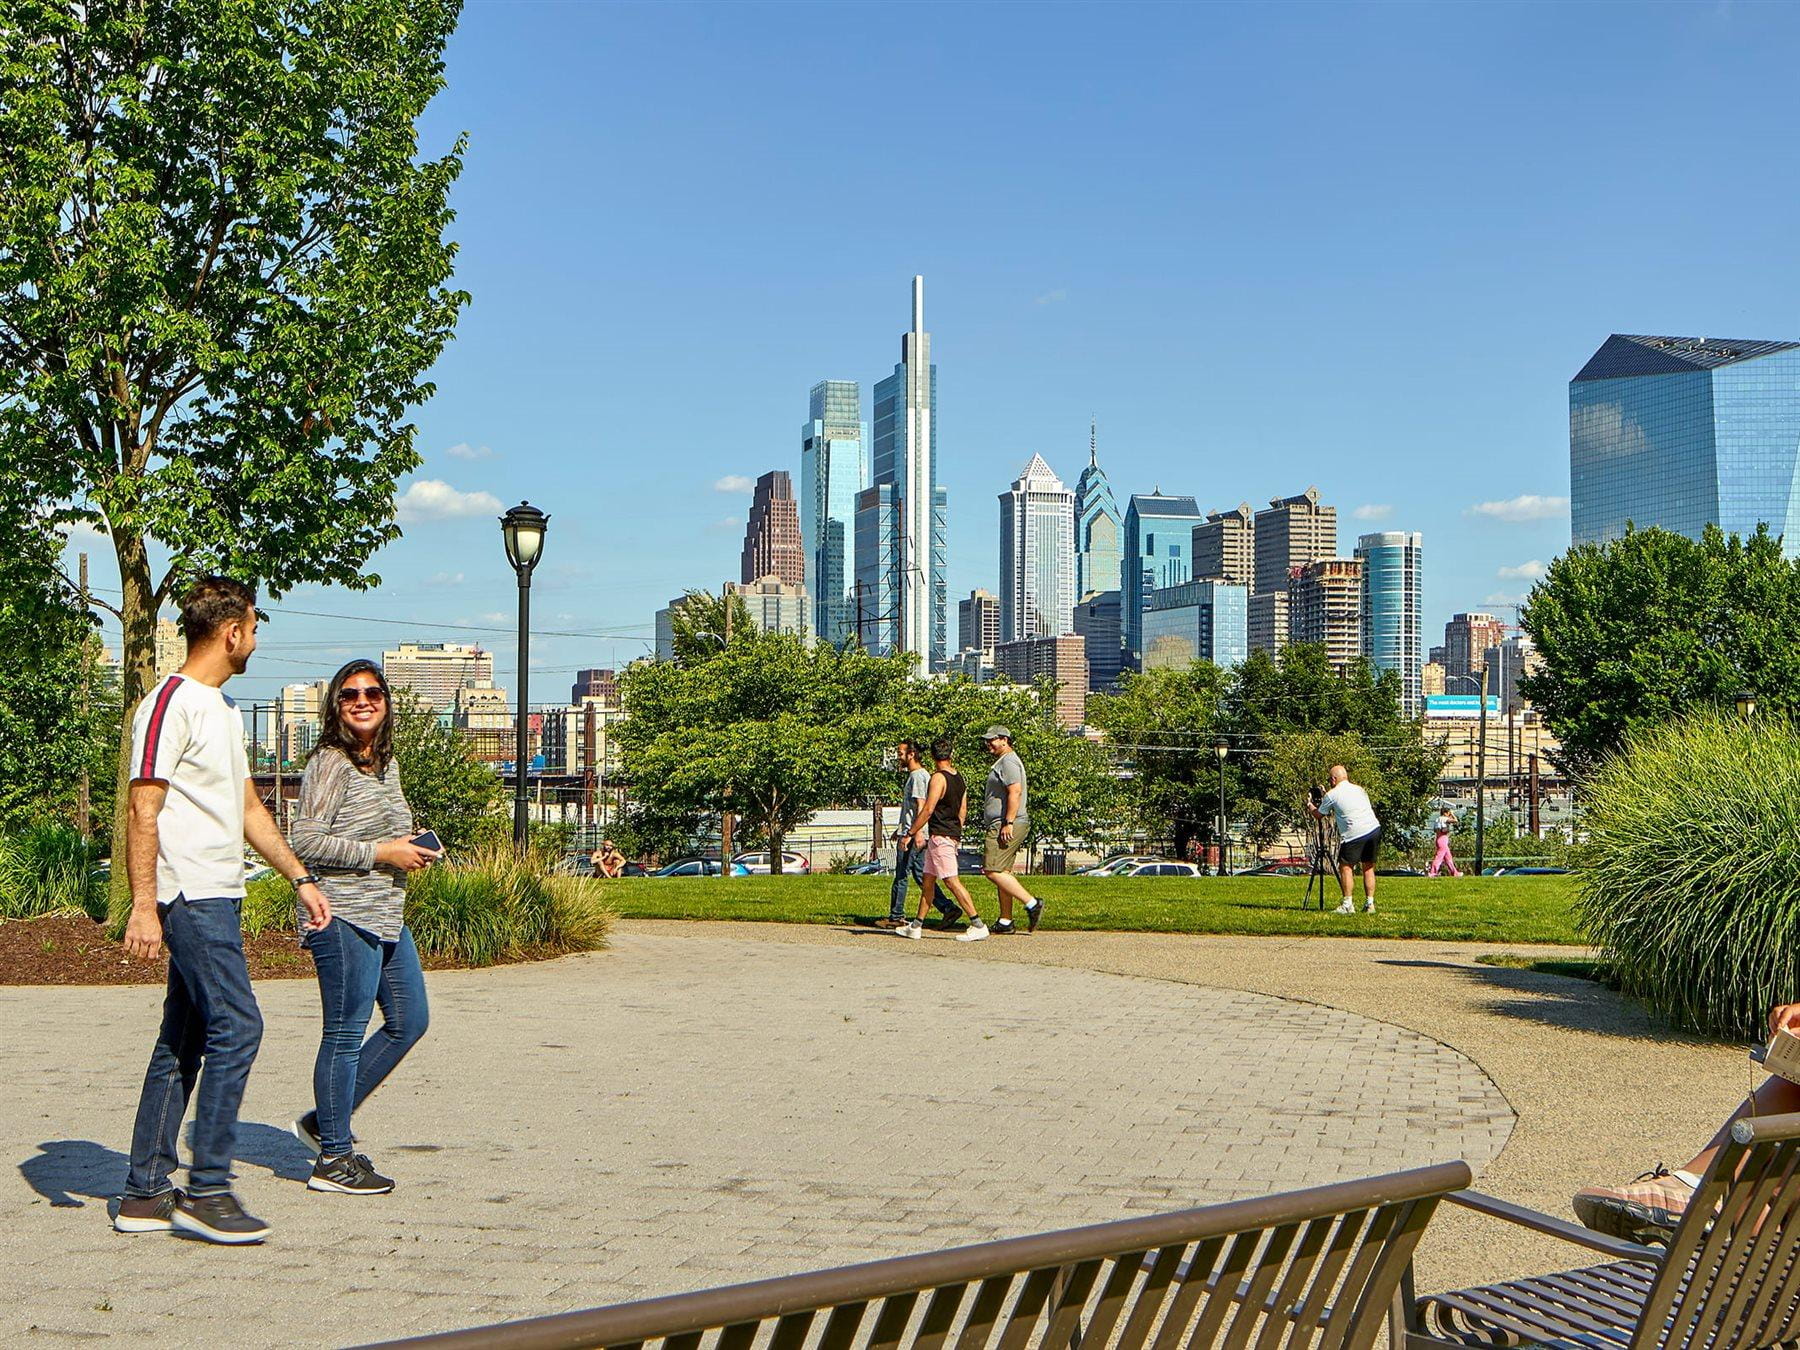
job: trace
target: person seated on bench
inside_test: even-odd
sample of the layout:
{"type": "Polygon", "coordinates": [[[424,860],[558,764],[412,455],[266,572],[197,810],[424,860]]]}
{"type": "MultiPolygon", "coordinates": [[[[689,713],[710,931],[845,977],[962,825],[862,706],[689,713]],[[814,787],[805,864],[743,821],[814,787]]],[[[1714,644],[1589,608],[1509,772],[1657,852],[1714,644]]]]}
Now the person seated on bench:
{"type": "MultiPolygon", "coordinates": [[[[1800,1112],[1800,1085],[1773,1074],[1735,1110],[1701,1151],[1673,1172],[1660,1164],[1626,1184],[1617,1187],[1587,1186],[1574,1195],[1572,1203],[1577,1220],[1591,1230],[1637,1242],[1651,1229],[1670,1235],[1680,1223],[1690,1199],[1720,1146],[1726,1141],[1731,1123],[1744,1116],[1761,1116],[1800,1112]]],[[[1782,1030],[1800,1036],[1800,1002],[1776,1006],[1769,1015],[1770,1036],[1782,1030]]]]}

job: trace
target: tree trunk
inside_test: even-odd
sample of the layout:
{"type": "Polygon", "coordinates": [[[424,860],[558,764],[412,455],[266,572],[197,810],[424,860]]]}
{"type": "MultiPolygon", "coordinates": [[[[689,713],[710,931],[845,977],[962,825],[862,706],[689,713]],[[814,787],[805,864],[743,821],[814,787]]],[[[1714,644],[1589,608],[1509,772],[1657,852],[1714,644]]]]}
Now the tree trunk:
{"type": "Polygon", "coordinates": [[[122,588],[121,620],[122,628],[121,676],[122,711],[120,752],[118,759],[113,824],[110,888],[115,919],[129,903],[129,881],[126,864],[126,828],[129,805],[130,761],[134,709],[155,682],[155,626],[157,615],[157,598],[145,546],[142,537],[114,535],[122,588]]]}
{"type": "Polygon", "coordinates": [[[767,827],[766,832],[770,856],[770,874],[774,876],[783,875],[783,847],[785,836],[785,831],[780,823],[780,793],[776,792],[771,795],[771,804],[767,819],[767,827]]]}

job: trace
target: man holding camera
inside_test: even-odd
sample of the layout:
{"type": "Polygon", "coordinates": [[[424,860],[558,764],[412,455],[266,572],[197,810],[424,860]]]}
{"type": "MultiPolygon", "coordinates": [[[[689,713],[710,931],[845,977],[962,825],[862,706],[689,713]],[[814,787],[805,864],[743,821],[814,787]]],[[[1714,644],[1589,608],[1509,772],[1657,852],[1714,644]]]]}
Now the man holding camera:
{"type": "Polygon", "coordinates": [[[1354,914],[1354,871],[1361,868],[1365,897],[1364,913],[1375,913],[1375,863],[1381,837],[1381,826],[1366,791],[1350,781],[1346,766],[1339,764],[1331,766],[1329,773],[1331,788],[1307,806],[1313,817],[1323,820],[1328,814],[1333,820],[1339,836],[1338,869],[1342,899],[1336,913],[1354,914]]]}

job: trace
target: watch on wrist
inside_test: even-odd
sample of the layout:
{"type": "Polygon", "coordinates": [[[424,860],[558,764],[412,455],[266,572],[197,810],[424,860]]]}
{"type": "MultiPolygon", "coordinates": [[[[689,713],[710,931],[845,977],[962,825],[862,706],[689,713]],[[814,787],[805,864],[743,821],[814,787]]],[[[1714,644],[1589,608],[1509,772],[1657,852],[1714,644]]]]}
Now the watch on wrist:
{"type": "Polygon", "coordinates": [[[310,873],[291,880],[291,885],[296,891],[302,886],[310,884],[316,886],[320,884],[320,878],[316,875],[310,873]]]}

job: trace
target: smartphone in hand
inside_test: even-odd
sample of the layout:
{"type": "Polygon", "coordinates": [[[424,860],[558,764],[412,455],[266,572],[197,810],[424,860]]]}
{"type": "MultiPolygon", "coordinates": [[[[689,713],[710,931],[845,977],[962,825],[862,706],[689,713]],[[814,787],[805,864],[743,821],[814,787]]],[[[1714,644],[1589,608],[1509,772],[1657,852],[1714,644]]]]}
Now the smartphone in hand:
{"type": "Polygon", "coordinates": [[[427,829],[409,840],[414,846],[442,854],[443,846],[435,831],[427,829]]]}

